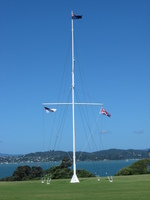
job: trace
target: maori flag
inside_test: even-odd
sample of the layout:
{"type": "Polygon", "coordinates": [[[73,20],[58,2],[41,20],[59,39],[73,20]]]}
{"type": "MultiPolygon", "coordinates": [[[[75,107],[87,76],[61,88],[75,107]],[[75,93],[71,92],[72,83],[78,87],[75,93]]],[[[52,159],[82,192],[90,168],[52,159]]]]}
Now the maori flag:
{"type": "Polygon", "coordinates": [[[46,112],[48,113],[52,112],[56,112],[56,109],[51,109],[47,107],[44,107],[46,112]]]}

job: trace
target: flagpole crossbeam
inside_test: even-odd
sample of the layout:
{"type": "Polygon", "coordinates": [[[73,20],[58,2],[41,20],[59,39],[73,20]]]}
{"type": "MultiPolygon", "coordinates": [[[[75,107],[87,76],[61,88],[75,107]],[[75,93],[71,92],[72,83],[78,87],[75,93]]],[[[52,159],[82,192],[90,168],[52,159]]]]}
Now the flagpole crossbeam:
{"type": "Polygon", "coordinates": [[[72,103],[58,102],[45,102],[47,103],[42,103],[43,106],[50,105],[72,105],[72,103]]]}
{"type": "MultiPolygon", "coordinates": [[[[72,105],[71,101],[70,103],[68,102],[47,102],[42,104],[43,106],[50,105],[72,105]]],[[[85,105],[98,106],[103,106],[103,103],[89,103],[83,102],[84,103],[80,102],[77,102],[79,103],[74,102],[74,105],[85,105]]]]}

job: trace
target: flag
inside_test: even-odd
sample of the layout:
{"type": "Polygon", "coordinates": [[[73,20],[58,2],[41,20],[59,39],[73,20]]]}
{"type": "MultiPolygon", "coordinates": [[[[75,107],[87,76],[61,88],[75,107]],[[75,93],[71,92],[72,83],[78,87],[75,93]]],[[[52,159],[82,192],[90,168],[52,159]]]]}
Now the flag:
{"type": "Polygon", "coordinates": [[[105,111],[102,107],[100,113],[106,116],[111,117],[111,113],[110,115],[106,110],[105,111]]]}
{"type": "Polygon", "coordinates": [[[72,14],[72,19],[82,19],[82,15],[78,15],[72,14]]]}
{"type": "Polygon", "coordinates": [[[46,112],[48,113],[51,112],[56,112],[56,109],[51,109],[47,107],[44,107],[46,112]]]}

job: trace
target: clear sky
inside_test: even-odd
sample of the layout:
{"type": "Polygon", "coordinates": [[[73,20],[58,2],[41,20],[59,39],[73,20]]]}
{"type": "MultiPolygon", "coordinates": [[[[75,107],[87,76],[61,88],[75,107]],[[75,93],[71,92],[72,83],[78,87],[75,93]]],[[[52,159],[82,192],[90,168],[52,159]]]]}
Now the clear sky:
{"type": "Polygon", "coordinates": [[[79,120],[78,109],[75,106],[76,139],[76,150],[83,150],[91,151],[86,148],[87,141],[93,141],[97,146],[96,150],[115,148],[126,149],[143,149],[150,148],[150,0],[81,0],[54,0],[1,0],[0,3],[0,153],[9,153],[16,154],[52,150],[72,150],[72,122],[71,109],[68,107],[67,116],[60,114],[59,106],[56,113],[46,114],[41,103],[45,102],[64,101],[71,101],[70,95],[71,81],[71,9],[76,14],[83,15],[82,19],[74,21],[75,47],[75,88],[79,95],[78,99],[82,101],[85,97],[81,85],[85,85],[85,89],[91,102],[103,102],[103,107],[111,114],[111,118],[99,115],[100,107],[93,107],[96,118],[96,124],[90,117],[90,112],[88,119],[94,133],[91,135],[86,132],[86,137],[82,132],[83,128],[79,127],[82,120],[79,120]],[[53,118],[63,115],[63,131],[59,134],[59,128],[53,118]],[[79,70],[84,78],[79,81],[80,75],[79,70]],[[93,127],[98,126],[98,131],[93,127]],[[63,92],[63,98],[60,96],[63,92]],[[50,130],[54,126],[53,131],[50,130]]]}

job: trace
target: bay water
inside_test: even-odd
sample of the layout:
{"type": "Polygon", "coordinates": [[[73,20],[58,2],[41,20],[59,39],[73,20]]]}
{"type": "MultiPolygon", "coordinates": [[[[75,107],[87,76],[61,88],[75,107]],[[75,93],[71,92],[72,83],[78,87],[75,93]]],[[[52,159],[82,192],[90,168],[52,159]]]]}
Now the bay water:
{"type": "MultiPolygon", "coordinates": [[[[134,162],[138,160],[118,160],[116,161],[98,161],[94,162],[90,161],[86,162],[78,162],[76,163],[77,167],[75,168],[79,169],[83,169],[87,170],[97,176],[105,177],[106,176],[112,176],[118,172],[118,171],[127,166],[129,166],[134,162]]],[[[46,162],[36,163],[32,162],[34,163],[22,163],[4,164],[0,164],[0,179],[5,177],[12,176],[13,172],[17,169],[18,166],[25,166],[27,165],[31,167],[34,166],[39,166],[44,170],[49,168],[53,166],[57,166],[60,165],[61,162],[46,162]]]]}

